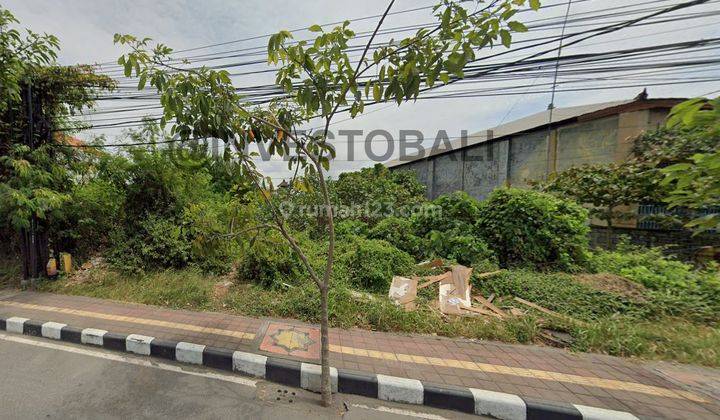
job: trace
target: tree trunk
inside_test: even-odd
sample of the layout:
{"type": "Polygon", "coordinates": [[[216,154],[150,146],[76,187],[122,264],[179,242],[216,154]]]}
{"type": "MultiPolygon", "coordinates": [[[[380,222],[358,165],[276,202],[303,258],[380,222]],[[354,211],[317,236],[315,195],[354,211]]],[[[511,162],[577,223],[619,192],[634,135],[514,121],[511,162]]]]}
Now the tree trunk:
{"type": "Polygon", "coordinates": [[[329,335],[328,302],[328,284],[326,284],[320,289],[321,295],[321,379],[322,405],[326,407],[330,406],[332,403],[332,394],[330,373],[329,350],[329,335]]]}

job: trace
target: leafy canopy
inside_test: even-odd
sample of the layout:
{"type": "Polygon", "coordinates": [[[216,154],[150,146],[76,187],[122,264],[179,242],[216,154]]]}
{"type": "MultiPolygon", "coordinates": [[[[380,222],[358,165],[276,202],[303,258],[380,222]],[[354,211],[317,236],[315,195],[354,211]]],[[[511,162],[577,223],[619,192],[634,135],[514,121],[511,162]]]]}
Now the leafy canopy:
{"type": "MultiPolygon", "coordinates": [[[[716,149],[707,153],[698,153],[692,156],[689,162],[676,163],[662,170],[666,177],[662,183],[673,188],[666,200],[673,207],[683,206],[692,209],[708,210],[708,214],[695,218],[686,225],[698,232],[720,228],[720,211],[718,207],[720,203],[720,150],[716,149]]],[[[709,100],[702,98],[695,98],[680,104],[673,108],[667,123],[669,127],[682,127],[701,130],[704,138],[716,141],[720,135],[720,98],[709,100]]]]}

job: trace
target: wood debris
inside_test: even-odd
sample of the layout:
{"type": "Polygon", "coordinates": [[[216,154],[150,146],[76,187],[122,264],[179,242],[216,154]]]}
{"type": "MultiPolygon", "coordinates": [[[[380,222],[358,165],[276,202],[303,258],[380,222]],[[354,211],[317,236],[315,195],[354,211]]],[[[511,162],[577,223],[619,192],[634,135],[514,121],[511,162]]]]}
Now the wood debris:
{"type": "Polygon", "coordinates": [[[483,273],[477,275],[476,278],[481,279],[479,278],[483,278],[490,277],[501,273],[505,270],[497,270],[495,271],[483,273]]]}
{"type": "Polygon", "coordinates": [[[501,318],[504,318],[507,314],[489,301],[480,295],[477,295],[472,297],[481,304],[491,311],[496,314],[501,318]]]}
{"type": "MultiPolygon", "coordinates": [[[[461,265],[453,265],[446,273],[429,276],[416,276],[410,277],[394,276],[391,283],[389,294],[391,300],[408,311],[415,309],[415,302],[418,291],[438,283],[438,299],[435,304],[430,305],[431,309],[438,311],[446,319],[446,315],[479,315],[503,319],[510,315],[492,303],[496,295],[492,294],[487,299],[482,296],[471,296],[472,285],[469,283],[474,269],[461,265]],[[482,307],[472,307],[473,299],[479,303],[482,307]]],[[[442,260],[434,260],[418,264],[424,267],[435,268],[442,266],[442,260]]],[[[497,270],[492,272],[480,273],[476,278],[486,278],[502,272],[504,270],[497,270]]]]}
{"type": "Polygon", "coordinates": [[[421,284],[416,288],[419,290],[429,286],[444,279],[449,277],[451,272],[447,272],[442,274],[433,276],[421,277],[413,277],[414,279],[423,280],[427,280],[423,283],[421,284]]]}
{"type": "Polygon", "coordinates": [[[389,298],[402,307],[407,311],[413,310],[415,307],[415,300],[417,296],[417,279],[408,278],[399,276],[394,276],[392,280],[389,292],[389,298]]]}
{"type": "Polygon", "coordinates": [[[514,297],[514,300],[522,304],[537,310],[553,317],[563,319],[574,324],[584,326],[588,326],[588,324],[582,321],[577,320],[567,315],[561,314],[548,309],[518,297],[514,297]]]}

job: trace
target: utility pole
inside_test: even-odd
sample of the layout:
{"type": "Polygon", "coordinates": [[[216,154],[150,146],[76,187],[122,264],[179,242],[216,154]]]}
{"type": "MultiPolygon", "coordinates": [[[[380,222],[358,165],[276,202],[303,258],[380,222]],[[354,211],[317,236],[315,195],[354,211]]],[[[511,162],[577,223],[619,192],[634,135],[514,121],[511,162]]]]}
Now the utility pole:
{"type": "MultiPolygon", "coordinates": [[[[37,216],[33,213],[29,222],[29,227],[21,232],[23,260],[23,276],[25,281],[34,284],[41,276],[44,270],[45,262],[43,256],[47,254],[47,250],[41,249],[47,246],[46,241],[39,241],[37,216]]],[[[23,86],[23,111],[25,119],[24,142],[32,151],[36,148],[35,116],[36,112],[41,111],[35,104],[37,98],[33,91],[31,81],[23,86]]]]}

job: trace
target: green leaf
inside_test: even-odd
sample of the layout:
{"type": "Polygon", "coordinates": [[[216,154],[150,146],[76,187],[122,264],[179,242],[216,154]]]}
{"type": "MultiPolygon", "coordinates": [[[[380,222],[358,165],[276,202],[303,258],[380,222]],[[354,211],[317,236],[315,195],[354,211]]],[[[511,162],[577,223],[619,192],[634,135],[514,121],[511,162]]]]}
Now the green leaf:
{"type": "Polygon", "coordinates": [[[516,32],[527,32],[528,30],[526,26],[520,22],[515,21],[511,21],[507,23],[507,24],[510,29],[516,32]]]}
{"type": "Polygon", "coordinates": [[[499,33],[502,44],[507,48],[509,48],[511,44],[511,35],[507,30],[503,29],[499,31],[499,33]]]}
{"type": "Polygon", "coordinates": [[[140,76],[138,84],[138,90],[143,90],[146,84],[147,79],[147,75],[148,74],[144,73],[140,76]]]}
{"type": "Polygon", "coordinates": [[[529,5],[533,10],[537,11],[540,7],[541,5],[540,0],[529,0],[529,5]]]}
{"type": "Polygon", "coordinates": [[[312,32],[322,32],[322,28],[320,25],[316,24],[310,26],[308,30],[312,32]]]}
{"type": "Polygon", "coordinates": [[[373,87],[373,97],[374,101],[379,102],[381,99],[382,92],[381,91],[381,87],[379,83],[375,83],[373,87]]]}

